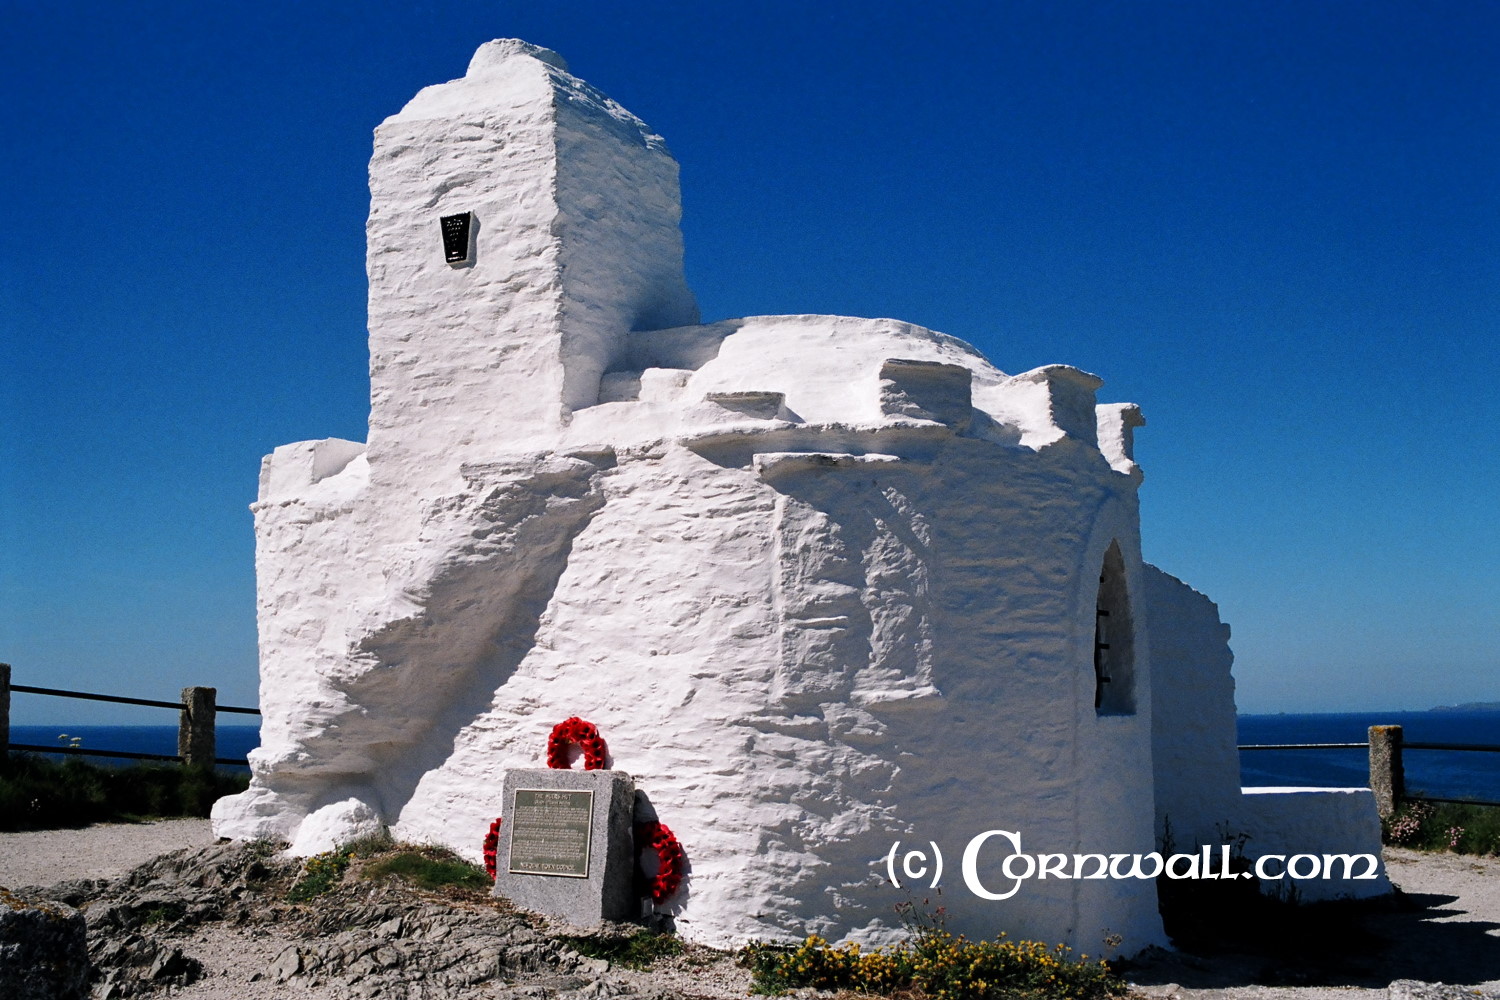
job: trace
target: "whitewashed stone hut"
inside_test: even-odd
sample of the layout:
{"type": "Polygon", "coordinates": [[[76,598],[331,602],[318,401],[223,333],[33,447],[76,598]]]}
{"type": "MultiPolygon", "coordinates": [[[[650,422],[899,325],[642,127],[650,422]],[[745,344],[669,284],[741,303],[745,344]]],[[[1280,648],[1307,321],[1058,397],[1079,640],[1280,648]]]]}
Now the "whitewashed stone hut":
{"type": "MultiPolygon", "coordinates": [[[[256,517],[263,725],[249,791],[218,803],[213,822],[220,837],[282,836],[304,855],[385,826],[398,838],[443,843],[477,860],[507,769],[539,766],[549,729],[569,715],[590,719],[685,848],[692,874],[671,905],[686,937],[715,944],[809,934],[880,942],[900,932],[885,862],[894,842],[943,854],[949,928],[984,937],[1001,930],[1101,954],[1164,942],[1150,881],[1034,879],[1004,902],[976,897],[958,877],[965,845],[987,830],[1017,831],[1029,852],[1151,853],[1168,817],[1180,848],[1263,827],[1239,790],[1227,632],[1209,600],[1141,560],[1132,431],[1144,422],[1133,404],[1097,404],[1098,377],[1061,364],[1007,376],[961,340],[895,320],[823,316],[759,316],[702,325],[683,276],[677,167],[658,135],[542,49],[509,39],[482,46],[463,78],[425,89],[375,131],[368,238],[371,410],[368,443],[328,439],[282,446],[263,462],[256,517]]],[[[1320,809],[1353,818],[1338,836],[1368,838],[1367,796],[1322,797],[1320,809]]],[[[1252,852],[1286,834],[1286,795],[1260,796],[1278,818],[1252,852]]],[[[980,881],[1001,885],[1000,852],[978,859],[980,881]]]]}

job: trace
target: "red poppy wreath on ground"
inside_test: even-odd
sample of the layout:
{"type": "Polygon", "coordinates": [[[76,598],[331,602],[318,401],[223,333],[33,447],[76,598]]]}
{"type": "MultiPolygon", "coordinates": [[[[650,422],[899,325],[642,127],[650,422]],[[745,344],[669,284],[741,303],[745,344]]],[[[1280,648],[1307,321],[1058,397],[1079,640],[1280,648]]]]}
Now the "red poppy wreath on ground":
{"type": "Polygon", "coordinates": [[[648,880],[643,895],[649,895],[654,904],[660,904],[675,894],[680,886],[685,870],[685,857],[680,844],[669,828],[657,821],[650,821],[636,826],[635,839],[638,852],[649,849],[655,852],[658,860],[657,874],[648,880]]]}
{"type": "Polygon", "coordinates": [[[488,833],[483,842],[483,855],[485,867],[491,881],[495,881],[497,870],[497,853],[500,829],[503,822],[503,818],[497,818],[492,822],[488,833]]]}

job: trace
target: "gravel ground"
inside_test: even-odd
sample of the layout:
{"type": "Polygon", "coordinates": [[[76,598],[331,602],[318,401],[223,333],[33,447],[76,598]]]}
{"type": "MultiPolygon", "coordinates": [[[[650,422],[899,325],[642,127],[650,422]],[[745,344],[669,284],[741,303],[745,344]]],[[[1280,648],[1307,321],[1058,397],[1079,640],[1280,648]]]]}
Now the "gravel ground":
{"type": "Polygon", "coordinates": [[[187,847],[200,847],[214,843],[209,819],[172,819],[141,824],[98,824],[81,829],[0,833],[0,886],[13,888],[31,885],[44,885],[71,878],[114,878],[161,854],[187,847]]]}
{"type": "Polygon", "coordinates": [[[1384,854],[1390,880],[1403,892],[1402,904],[1362,916],[1356,934],[1332,916],[1327,926],[1312,928],[1312,937],[1349,942],[1339,952],[1314,961],[1285,961],[1272,954],[1220,954],[1207,958],[1177,954],[1150,955],[1126,976],[1143,993],[1159,1000],[1377,1000],[1425,1000],[1442,997],[1500,997],[1500,858],[1428,853],[1386,847],[1384,854]],[[1427,990],[1423,984],[1445,984],[1463,989],[1427,990]],[[1299,979],[1316,985],[1298,985],[1299,979]]]}
{"type": "MultiPolygon", "coordinates": [[[[1390,878],[1405,894],[1404,905],[1362,916],[1359,943],[1325,962],[1282,962],[1273,954],[1218,954],[1208,957],[1162,953],[1146,957],[1126,973],[1141,995],[1156,1000],[1454,1000],[1465,997],[1500,997],[1500,859],[1386,850],[1390,878]],[[1462,989],[1431,987],[1442,982],[1462,989]]],[[[164,852],[213,844],[207,820],[171,820],[145,824],[100,825],[81,830],[0,834],[0,887],[46,886],[65,878],[112,878],[164,852]]],[[[255,1000],[279,1000],[289,993],[274,971],[289,949],[304,943],[293,926],[233,926],[222,920],[197,926],[181,941],[183,951],[202,961],[206,977],[171,994],[185,998],[255,1000]]],[[[749,977],[720,954],[695,949],[646,973],[610,973],[613,983],[627,982],[638,995],[710,998],[744,997],[749,977]]],[[[576,976],[558,975],[556,983],[532,980],[523,991],[501,983],[431,992],[444,1000],[478,1000],[495,997],[581,995],[576,976]]],[[[295,995],[315,1000],[334,1000],[353,996],[346,982],[298,981],[295,995]]],[[[1339,928],[1328,927],[1331,940],[1339,928]]]]}

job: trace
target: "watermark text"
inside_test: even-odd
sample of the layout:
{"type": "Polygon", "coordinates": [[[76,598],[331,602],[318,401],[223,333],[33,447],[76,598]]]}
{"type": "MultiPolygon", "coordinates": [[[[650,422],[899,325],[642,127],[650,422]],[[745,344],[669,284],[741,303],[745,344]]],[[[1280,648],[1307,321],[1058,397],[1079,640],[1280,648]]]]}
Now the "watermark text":
{"type": "MultiPolygon", "coordinates": [[[[1023,851],[1020,833],[996,828],[972,837],[963,851],[960,866],[963,883],[978,899],[1003,900],[1013,897],[1027,880],[1155,879],[1163,875],[1171,879],[1259,879],[1263,881],[1328,879],[1371,880],[1379,878],[1379,862],[1372,854],[1322,853],[1266,854],[1249,861],[1236,857],[1229,845],[1205,846],[1195,853],[1160,854],[1047,853],[1029,854],[1023,851]]],[[[903,850],[898,839],[885,857],[887,877],[898,889],[913,884],[935,889],[939,885],[943,867],[942,853],[935,841],[903,850]]]]}

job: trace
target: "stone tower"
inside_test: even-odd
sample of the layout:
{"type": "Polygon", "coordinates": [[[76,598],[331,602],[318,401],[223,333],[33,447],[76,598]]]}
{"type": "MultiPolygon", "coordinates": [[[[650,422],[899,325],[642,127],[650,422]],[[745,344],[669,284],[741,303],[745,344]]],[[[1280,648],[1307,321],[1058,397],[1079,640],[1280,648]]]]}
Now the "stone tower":
{"type": "Polygon", "coordinates": [[[478,49],[462,79],[427,88],[377,128],[370,170],[371,206],[367,232],[372,395],[369,450],[377,478],[414,487],[413,473],[434,467],[433,457],[485,460],[534,435],[556,435],[575,410],[597,403],[601,375],[620,359],[629,332],[695,324],[699,313],[684,279],[677,164],[645,123],[573,75],[556,53],[516,40],[497,40],[478,49]],[[471,212],[474,229],[469,259],[450,265],[438,251],[440,217],[471,212]]]}

